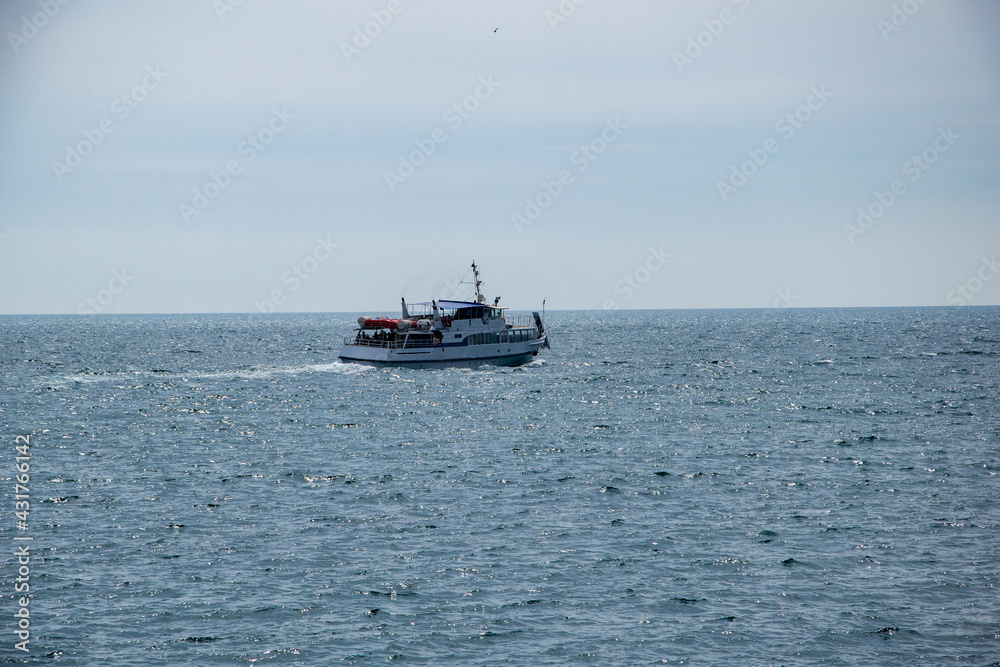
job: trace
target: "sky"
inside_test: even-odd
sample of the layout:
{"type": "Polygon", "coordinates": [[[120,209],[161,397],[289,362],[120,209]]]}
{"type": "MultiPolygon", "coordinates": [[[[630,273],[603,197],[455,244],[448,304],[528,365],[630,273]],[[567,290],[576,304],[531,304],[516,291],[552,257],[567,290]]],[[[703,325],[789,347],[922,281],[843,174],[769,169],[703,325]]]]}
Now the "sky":
{"type": "Polygon", "coordinates": [[[395,312],[400,299],[466,298],[470,289],[457,284],[476,260],[488,299],[521,309],[609,309],[1000,305],[1000,2],[989,0],[684,1],[618,0],[337,1],[301,0],[3,0],[0,17],[0,314],[395,312]]]}

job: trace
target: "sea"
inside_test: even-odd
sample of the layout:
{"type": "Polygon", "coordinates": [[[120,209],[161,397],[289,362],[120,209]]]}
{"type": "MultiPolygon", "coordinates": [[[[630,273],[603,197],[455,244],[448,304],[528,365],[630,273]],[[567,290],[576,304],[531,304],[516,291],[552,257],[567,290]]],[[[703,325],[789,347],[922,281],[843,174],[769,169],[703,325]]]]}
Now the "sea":
{"type": "Polygon", "coordinates": [[[359,314],[0,316],[0,663],[42,665],[999,665],[1000,644],[1000,307],[933,308],[616,311],[554,311],[546,314],[552,347],[522,367],[427,370],[367,367],[339,362],[337,352],[359,314]]]}

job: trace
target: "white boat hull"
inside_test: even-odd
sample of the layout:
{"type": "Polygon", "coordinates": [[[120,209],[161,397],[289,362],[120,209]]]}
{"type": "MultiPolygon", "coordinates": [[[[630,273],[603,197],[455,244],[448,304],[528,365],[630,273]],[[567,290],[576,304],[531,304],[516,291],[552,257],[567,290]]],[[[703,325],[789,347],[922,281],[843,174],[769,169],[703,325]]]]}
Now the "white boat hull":
{"type": "Polygon", "coordinates": [[[486,345],[429,346],[425,347],[405,348],[372,347],[361,345],[345,344],[338,357],[345,362],[379,366],[401,366],[418,368],[471,367],[488,366],[518,366],[531,360],[545,343],[545,337],[538,339],[514,343],[506,343],[486,345]]]}

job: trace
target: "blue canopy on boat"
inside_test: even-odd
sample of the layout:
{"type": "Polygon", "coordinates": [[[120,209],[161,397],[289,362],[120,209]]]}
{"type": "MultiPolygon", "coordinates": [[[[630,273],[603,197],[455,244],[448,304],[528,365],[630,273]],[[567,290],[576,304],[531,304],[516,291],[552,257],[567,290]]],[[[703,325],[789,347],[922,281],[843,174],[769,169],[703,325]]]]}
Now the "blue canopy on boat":
{"type": "MultiPolygon", "coordinates": [[[[495,306],[488,304],[484,304],[473,302],[445,300],[438,300],[436,303],[439,308],[446,309],[455,309],[482,306],[480,307],[501,308],[506,308],[499,306],[495,306]]],[[[432,306],[433,302],[420,302],[418,303],[407,304],[409,305],[432,306]]]]}

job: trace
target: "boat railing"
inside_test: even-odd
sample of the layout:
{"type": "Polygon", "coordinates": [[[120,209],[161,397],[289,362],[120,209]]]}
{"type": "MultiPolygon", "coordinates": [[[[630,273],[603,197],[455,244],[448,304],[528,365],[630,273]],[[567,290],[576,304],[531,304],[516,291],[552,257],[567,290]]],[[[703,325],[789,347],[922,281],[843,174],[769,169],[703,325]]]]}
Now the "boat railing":
{"type": "Polygon", "coordinates": [[[535,323],[532,315],[528,314],[505,314],[504,319],[509,328],[531,328],[535,326],[535,323]]]}
{"type": "Polygon", "coordinates": [[[349,337],[344,338],[344,345],[349,345],[382,349],[407,349],[425,347],[434,347],[440,345],[439,341],[433,340],[416,340],[412,339],[382,340],[369,338],[349,337]]]}

